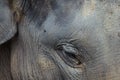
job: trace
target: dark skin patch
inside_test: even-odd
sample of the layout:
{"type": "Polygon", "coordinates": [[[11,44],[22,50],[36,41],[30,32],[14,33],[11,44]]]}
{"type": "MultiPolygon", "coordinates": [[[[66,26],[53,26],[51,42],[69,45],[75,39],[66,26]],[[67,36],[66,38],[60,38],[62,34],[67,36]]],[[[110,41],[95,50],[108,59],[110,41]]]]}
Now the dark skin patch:
{"type": "Polygon", "coordinates": [[[120,37],[120,32],[118,32],[118,37],[120,37]]]}
{"type": "Polygon", "coordinates": [[[46,32],[45,28],[44,31],[45,32],[46,32]]]}

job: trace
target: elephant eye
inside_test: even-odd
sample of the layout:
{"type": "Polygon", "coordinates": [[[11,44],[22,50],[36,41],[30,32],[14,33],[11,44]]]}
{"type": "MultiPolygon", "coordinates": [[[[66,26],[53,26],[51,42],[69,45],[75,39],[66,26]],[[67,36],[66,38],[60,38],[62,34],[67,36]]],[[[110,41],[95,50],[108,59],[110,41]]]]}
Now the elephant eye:
{"type": "Polygon", "coordinates": [[[81,63],[82,65],[83,59],[84,58],[79,51],[73,44],[69,43],[59,43],[58,45],[57,43],[56,49],[58,54],[66,64],[72,67],[80,67],[81,63]]]}

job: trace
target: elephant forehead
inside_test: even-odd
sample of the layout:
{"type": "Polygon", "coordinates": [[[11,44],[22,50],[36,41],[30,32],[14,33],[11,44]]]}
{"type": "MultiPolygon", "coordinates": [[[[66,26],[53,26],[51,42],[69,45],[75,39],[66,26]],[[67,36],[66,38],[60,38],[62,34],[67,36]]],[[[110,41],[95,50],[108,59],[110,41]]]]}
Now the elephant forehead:
{"type": "Polygon", "coordinates": [[[100,38],[98,37],[101,37],[97,35],[103,35],[101,34],[108,31],[110,36],[112,32],[115,32],[119,30],[119,18],[118,16],[120,11],[118,5],[117,6],[115,5],[109,6],[112,4],[106,4],[106,6],[102,5],[103,4],[95,5],[98,4],[97,1],[95,3],[94,1],[90,3],[86,2],[84,6],[83,4],[83,8],[79,9],[72,10],[74,9],[70,8],[72,9],[68,12],[70,13],[60,13],[62,14],[57,13],[57,11],[59,12],[60,10],[50,12],[47,18],[43,24],[42,26],[44,26],[44,29],[46,33],[42,34],[43,35],[49,39],[50,38],[54,39],[57,38],[75,38],[82,39],[84,37],[91,36],[100,38]]]}

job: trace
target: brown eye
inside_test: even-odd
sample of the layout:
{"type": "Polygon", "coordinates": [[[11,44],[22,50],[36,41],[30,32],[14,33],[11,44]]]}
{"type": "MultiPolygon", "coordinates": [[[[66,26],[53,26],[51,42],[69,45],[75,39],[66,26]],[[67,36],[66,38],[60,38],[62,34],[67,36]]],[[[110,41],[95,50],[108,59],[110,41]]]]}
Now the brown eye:
{"type": "Polygon", "coordinates": [[[57,44],[56,49],[58,54],[66,64],[72,67],[78,67],[82,64],[83,60],[84,57],[81,55],[83,53],[80,53],[78,49],[72,44],[67,42],[64,42],[57,44]]]}

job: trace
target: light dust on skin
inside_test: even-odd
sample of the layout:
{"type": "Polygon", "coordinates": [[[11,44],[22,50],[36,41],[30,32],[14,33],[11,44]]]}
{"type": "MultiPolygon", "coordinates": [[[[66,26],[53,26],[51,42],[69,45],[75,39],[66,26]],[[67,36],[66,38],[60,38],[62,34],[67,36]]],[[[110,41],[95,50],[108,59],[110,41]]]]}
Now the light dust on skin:
{"type": "MultiPolygon", "coordinates": [[[[120,46],[116,44],[118,43],[119,45],[119,41],[116,37],[120,36],[119,32],[120,28],[119,21],[120,23],[120,14],[119,16],[120,10],[119,3],[117,3],[117,1],[106,0],[100,1],[102,0],[85,0],[84,3],[84,5],[80,8],[82,9],[77,9],[71,8],[71,10],[69,15],[74,17],[69,19],[71,20],[72,20],[70,24],[69,21],[69,20],[66,26],[62,26],[56,23],[56,20],[57,16],[55,16],[55,14],[51,12],[46,20],[43,24],[47,34],[43,34],[46,35],[43,37],[46,37],[51,40],[54,40],[59,37],[64,38],[63,35],[72,37],[74,39],[81,39],[82,42],[85,43],[85,41],[90,45],[94,47],[99,47],[95,49],[97,50],[95,51],[100,51],[100,53],[95,53],[98,54],[105,55],[101,59],[103,60],[99,60],[102,62],[106,64],[107,64],[108,68],[108,73],[106,73],[106,79],[112,80],[113,77],[116,77],[116,80],[120,79],[118,78],[119,74],[117,72],[120,72],[119,66],[116,64],[115,66],[115,56],[113,59],[114,54],[119,54],[120,50],[119,51],[120,46]],[[111,42],[110,40],[110,36],[114,36],[114,39],[113,37],[111,42]],[[117,71],[115,70],[116,67],[119,70],[117,71]],[[47,28],[50,26],[51,26],[51,28],[47,28]],[[74,11],[73,14],[71,11],[74,11]],[[46,36],[49,35],[50,37],[46,36]],[[49,24],[52,23],[54,24],[49,24]],[[115,35],[118,34],[117,36],[115,35]],[[117,45],[117,49],[116,47],[117,45]]],[[[120,61],[119,58],[118,60],[120,61]]],[[[58,21],[59,23],[59,20],[58,21]]]]}
{"type": "MultiPolygon", "coordinates": [[[[108,68],[108,70],[106,74],[106,79],[113,80],[113,76],[115,79],[115,80],[119,80],[120,79],[119,77],[120,71],[119,66],[117,62],[119,62],[120,60],[120,59],[118,59],[120,56],[118,55],[120,55],[119,51],[120,53],[120,46],[119,41],[120,43],[119,39],[118,39],[116,34],[119,33],[120,29],[120,24],[119,26],[120,18],[120,14],[119,16],[120,10],[120,8],[117,3],[107,2],[109,3],[105,2],[107,3],[101,6],[102,11],[101,9],[102,12],[96,10],[98,9],[96,8],[95,13],[99,12],[98,13],[99,15],[99,13],[104,16],[96,19],[99,19],[94,22],[96,22],[100,19],[103,18],[102,22],[101,24],[103,25],[99,26],[99,24],[95,26],[94,30],[95,30],[99,27],[98,26],[100,27],[102,28],[97,30],[99,31],[94,32],[98,35],[95,36],[101,38],[101,40],[99,39],[102,43],[101,44],[102,48],[103,47],[102,51],[104,51],[100,54],[104,54],[103,61],[107,64],[108,68]],[[112,57],[116,55],[117,55],[119,56],[115,61],[115,57],[112,57]],[[113,36],[111,37],[108,36],[113,36]],[[110,38],[111,38],[111,42],[110,39],[110,38]],[[104,14],[101,14],[102,13],[104,14]]],[[[96,4],[96,6],[97,8],[97,5],[100,5],[98,4],[96,4]]],[[[90,11],[87,13],[90,14],[90,11]]],[[[93,12],[94,14],[94,11],[92,11],[93,12]]],[[[88,18],[87,16],[86,18],[88,18]]],[[[102,80],[101,78],[100,80],[102,80]]]]}
{"type": "Polygon", "coordinates": [[[37,64],[41,64],[39,65],[42,70],[54,70],[55,68],[55,64],[45,56],[44,55],[40,55],[37,57],[39,57],[37,61],[39,63],[37,64]]]}
{"type": "MultiPolygon", "coordinates": [[[[95,9],[94,10],[90,12],[90,11],[86,13],[85,11],[85,14],[89,14],[84,16],[88,19],[89,15],[91,16],[91,15],[95,13],[96,14],[97,14],[97,17],[99,18],[96,19],[95,23],[96,23],[100,20],[98,19],[102,19],[101,22],[102,25],[100,27],[100,24],[96,25],[95,24],[94,30],[97,30],[94,35],[96,35],[96,38],[99,37],[98,39],[101,41],[102,51],[101,55],[102,54],[104,54],[103,60],[108,66],[108,72],[106,74],[106,79],[109,80],[113,80],[113,76],[115,79],[115,80],[119,80],[120,79],[119,77],[120,71],[118,63],[120,61],[119,57],[120,53],[119,54],[120,50],[120,45],[119,41],[120,42],[117,35],[115,34],[119,34],[120,28],[119,21],[120,23],[120,14],[119,16],[120,11],[120,7],[118,6],[120,3],[118,5],[117,1],[115,4],[114,1],[110,2],[109,0],[107,4],[107,0],[106,0],[106,4],[105,2],[104,5],[99,4],[101,3],[96,3],[96,2],[95,0],[94,0],[96,4],[95,9]],[[116,59],[112,56],[116,56],[114,55],[118,55],[118,58],[116,59]],[[99,6],[101,11],[99,11],[98,7],[99,9],[99,6]],[[100,17],[98,17],[100,15],[103,15],[100,17]],[[97,29],[98,27],[102,29],[97,29]],[[111,36],[113,37],[110,37],[111,36]],[[102,39],[99,39],[100,38],[102,39]]],[[[92,38],[91,42],[93,40],[92,38]]],[[[92,10],[91,8],[90,10],[92,10]]],[[[90,40],[89,38],[88,40],[90,40]]],[[[102,80],[101,78],[100,80],[102,80]]]]}

